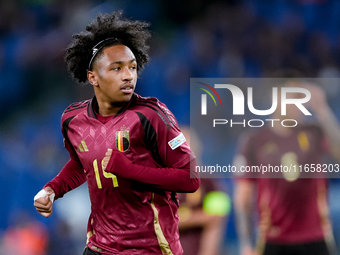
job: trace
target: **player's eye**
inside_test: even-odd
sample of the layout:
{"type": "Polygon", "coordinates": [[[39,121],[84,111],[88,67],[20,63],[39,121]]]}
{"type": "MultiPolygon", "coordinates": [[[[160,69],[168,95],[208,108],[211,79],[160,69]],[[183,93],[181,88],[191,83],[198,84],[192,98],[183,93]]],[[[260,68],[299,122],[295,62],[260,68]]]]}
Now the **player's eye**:
{"type": "Polygon", "coordinates": [[[134,65],[130,67],[131,70],[135,70],[137,67],[134,65]]]}
{"type": "Polygon", "coordinates": [[[112,69],[112,70],[117,71],[121,70],[121,68],[119,67],[115,67],[113,68],[112,69]]]}

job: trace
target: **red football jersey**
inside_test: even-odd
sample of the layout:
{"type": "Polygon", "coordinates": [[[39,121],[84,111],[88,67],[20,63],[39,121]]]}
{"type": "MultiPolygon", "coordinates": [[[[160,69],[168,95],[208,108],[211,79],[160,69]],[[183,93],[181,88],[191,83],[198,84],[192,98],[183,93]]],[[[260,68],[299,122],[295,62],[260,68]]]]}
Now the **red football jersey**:
{"type": "Polygon", "coordinates": [[[194,157],[178,126],[177,121],[165,105],[154,98],[145,98],[134,94],[131,100],[114,117],[103,123],[96,118],[97,98],[73,104],[66,109],[62,117],[62,129],[65,140],[65,146],[69,150],[72,160],[79,162],[71,164],[74,184],[65,185],[63,181],[58,176],[45,186],[51,186],[56,191],[56,198],[61,197],[70,190],[87,181],[91,203],[91,214],[88,221],[87,246],[103,254],[139,255],[154,254],[170,254],[179,255],[183,253],[179,240],[178,227],[178,202],[177,193],[154,188],[149,185],[124,179],[102,170],[102,160],[108,148],[114,148],[120,150],[131,160],[137,164],[152,167],[159,167],[180,168],[188,164],[194,157]]]}
{"type": "MultiPolygon", "coordinates": [[[[324,240],[328,230],[329,223],[327,211],[327,183],[325,179],[315,178],[306,178],[306,174],[301,173],[294,176],[285,176],[284,173],[280,173],[282,178],[261,178],[261,174],[257,174],[259,178],[250,179],[256,184],[258,194],[257,203],[259,215],[259,232],[266,235],[259,238],[269,242],[286,244],[301,243],[324,240]]],[[[283,137],[276,134],[269,128],[265,128],[252,133],[248,133],[243,136],[240,144],[238,160],[240,160],[238,164],[243,161],[247,166],[277,166],[294,164],[303,166],[313,164],[318,164],[322,163],[322,155],[327,152],[323,136],[321,130],[315,126],[302,126],[291,130],[294,132],[287,137],[283,137]],[[239,159],[243,157],[244,161],[239,159]]]]}

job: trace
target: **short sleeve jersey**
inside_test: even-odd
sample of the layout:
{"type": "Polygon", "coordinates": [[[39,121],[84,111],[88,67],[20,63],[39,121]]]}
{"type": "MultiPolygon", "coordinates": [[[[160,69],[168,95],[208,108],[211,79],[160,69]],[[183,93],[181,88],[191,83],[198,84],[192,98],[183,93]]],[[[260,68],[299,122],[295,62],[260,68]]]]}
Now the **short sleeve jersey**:
{"type": "Polygon", "coordinates": [[[70,105],[65,111],[62,117],[62,127],[65,140],[65,145],[72,157],[78,158],[84,170],[84,177],[87,181],[91,203],[91,214],[88,221],[87,246],[103,254],[139,255],[154,254],[182,254],[182,249],[179,241],[177,209],[179,205],[176,193],[154,188],[145,184],[121,178],[102,170],[102,160],[108,148],[117,149],[122,152],[131,160],[137,164],[151,167],[174,168],[184,167],[195,156],[191,154],[188,144],[184,140],[176,120],[167,107],[155,98],[145,98],[134,94],[129,102],[111,119],[105,123],[100,122],[97,118],[94,110],[97,106],[96,98],[70,105]]]}
{"type": "MultiPolygon", "coordinates": [[[[303,174],[295,176],[285,176],[282,172],[280,178],[255,178],[249,179],[254,182],[257,188],[257,203],[259,218],[260,233],[264,233],[266,241],[276,243],[302,243],[323,240],[326,234],[325,230],[328,223],[327,206],[327,184],[325,179],[319,178],[306,178],[303,174]]],[[[321,129],[312,125],[295,128],[290,136],[284,137],[277,135],[269,127],[256,132],[244,134],[240,142],[238,160],[244,164],[250,166],[281,166],[293,164],[304,166],[305,165],[318,164],[322,163],[322,155],[327,151],[321,129]]]]}

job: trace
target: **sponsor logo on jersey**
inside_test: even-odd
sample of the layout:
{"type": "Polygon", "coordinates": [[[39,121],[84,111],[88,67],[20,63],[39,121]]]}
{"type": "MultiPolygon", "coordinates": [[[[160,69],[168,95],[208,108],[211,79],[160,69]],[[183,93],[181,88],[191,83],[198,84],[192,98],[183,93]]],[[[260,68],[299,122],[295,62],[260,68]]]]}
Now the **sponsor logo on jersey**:
{"type": "Polygon", "coordinates": [[[171,149],[173,150],[177,148],[185,142],[186,140],[183,134],[182,133],[170,141],[168,143],[171,149]]]}
{"type": "Polygon", "coordinates": [[[128,149],[129,149],[130,144],[129,137],[129,131],[127,130],[123,130],[121,131],[117,131],[116,134],[116,148],[120,151],[124,152],[128,149]]]}

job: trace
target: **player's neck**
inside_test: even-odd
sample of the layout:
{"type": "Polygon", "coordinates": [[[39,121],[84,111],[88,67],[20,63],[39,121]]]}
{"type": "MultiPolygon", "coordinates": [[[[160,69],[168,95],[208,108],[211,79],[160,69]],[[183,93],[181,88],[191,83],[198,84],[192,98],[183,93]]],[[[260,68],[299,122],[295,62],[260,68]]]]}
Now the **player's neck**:
{"type": "Polygon", "coordinates": [[[97,97],[97,107],[94,109],[96,113],[104,117],[113,116],[111,115],[116,115],[124,105],[124,103],[115,103],[109,102],[105,100],[101,100],[101,99],[97,97]]]}
{"type": "Polygon", "coordinates": [[[114,105],[103,102],[98,102],[98,108],[99,106],[98,113],[98,114],[104,117],[115,115],[117,114],[122,107],[122,105],[114,105]]]}

